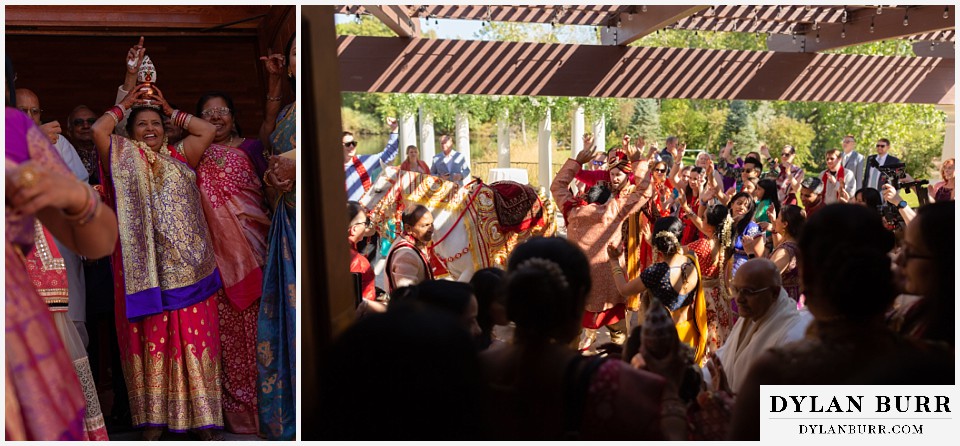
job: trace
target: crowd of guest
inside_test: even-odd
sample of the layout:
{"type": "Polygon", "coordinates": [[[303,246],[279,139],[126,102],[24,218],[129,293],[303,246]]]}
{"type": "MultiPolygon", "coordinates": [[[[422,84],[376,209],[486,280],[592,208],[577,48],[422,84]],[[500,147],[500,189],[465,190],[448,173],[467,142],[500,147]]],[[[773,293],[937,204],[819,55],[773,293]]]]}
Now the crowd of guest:
{"type": "MultiPolygon", "coordinates": [[[[188,433],[197,440],[223,439],[222,431],[271,439],[295,439],[295,269],[294,202],[296,146],[296,103],[281,104],[284,77],[295,87],[296,45],[292,37],[284,52],[261,57],[268,79],[263,123],[258,134],[241,132],[232,96],[213,85],[197,100],[195,110],[179,110],[168,102],[156,81],[156,72],[142,37],[126,54],[125,75],[114,106],[99,115],[87,105],[76,105],[63,125],[42,115],[43,86],[17,89],[11,60],[7,59],[6,122],[6,294],[7,440],[102,440],[130,429],[140,429],[143,440],[158,440],[165,432],[188,433]]],[[[87,98],[94,104],[113,98],[87,98]]]]}
{"type": "MultiPolygon", "coordinates": [[[[889,169],[902,168],[886,138],[876,141],[876,154],[859,154],[853,135],[825,153],[822,172],[806,172],[796,163],[797,149],[787,145],[774,155],[766,145],[737,158],[732,141],[715,153],[702,152],[687,166],[685,145],[671,136],[663,149],[626,135],[619,146],[599,152],[585,135],[583,151],[565,162],[549,187],[563,221],[565,237],[535,237],[515,247],[504,269],[478,270],[468,284],[436,278],[430,251],[434,231],[431,210],[419,204],[403,211],[384,272],[389,288],[380,292],[373,284],[377,276],[357,245],[376,226],[355,200],[346,204],[358,296],[357,320],[321,357],[320,397],[322,439],[448,439],[525,440],[617,439],[734,440],[760,439],[760,386],[764,384],[953,384],[954,367],[954,160],[942,161],[941,178],[916,210],[907,204],[898,183],[889,169]],[[601,331],[609,334],[609,343],[598,341],[601,331]],[[370,423],[370,408],[377,408],[376,422],[370,423]]],[[[343,134],[348,193],[370,190],[372,159],[391,161],[398,150],[394,137],[380,155],[355,156],[352,135],[343,134]]],[[[427,171],[411,145],[403,169],[427,171]]]]}

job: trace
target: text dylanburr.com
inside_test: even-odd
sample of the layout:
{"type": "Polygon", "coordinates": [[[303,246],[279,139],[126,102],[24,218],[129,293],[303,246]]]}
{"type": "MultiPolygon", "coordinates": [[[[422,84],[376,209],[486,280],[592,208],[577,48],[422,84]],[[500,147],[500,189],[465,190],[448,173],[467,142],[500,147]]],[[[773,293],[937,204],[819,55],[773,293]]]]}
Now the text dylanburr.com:
{"type": "Polygon", "coordinates": [[[936,444],[953,443],[960,435],[960,424],[956,412],[960,407],[960,392],[956,386],[761,386],[760,414],[761,438],[762,442],[785,441],[793,443],[800,441],[821,443],[872,444],[879,442],[932,441],[936,444]]]}

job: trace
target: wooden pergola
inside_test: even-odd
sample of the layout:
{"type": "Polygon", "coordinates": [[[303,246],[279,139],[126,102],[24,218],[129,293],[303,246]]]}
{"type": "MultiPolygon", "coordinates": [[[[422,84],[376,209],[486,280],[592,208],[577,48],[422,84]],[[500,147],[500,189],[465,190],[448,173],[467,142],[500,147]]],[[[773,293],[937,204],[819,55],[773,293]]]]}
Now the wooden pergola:
{"type": "MultiPolygon", "coordinates": [[[[303,71],[304,132],[305,146],[324,148],[304,152],[304,176],[301,187],[306,230],[303,235],[303,296],[303,350],[317,353],[352,322],[354,307],[346,266],[347,246],[343,241],[345,191],[339,148],[334,148],[340,136],[340,95],[342,91],[422,93],[578,96],[634,98],[690,98],[935,104],[948,115],[944,155],[952,155],[954,141],[955,5],[912,6],[709,6],[705,5],[529,6],[451,6],[383,5],[303,7],[303,46],[307,55],[303,71]],[[591,26],[600,28],[600,45],[549,44],[423,38],[420,20],[452,19],[591,26]],[[627,46],[644,36],[664,29],[765,33],[769,51],[712,50],[684,48],[650,48],[627,46]],[[396,33],[397,37],[336,36],[334,14],[373,15],[396,33]],[[916,58],[836,54],[827,51],[893,38],[911,40],[916,58]]],[[[304,379],[304,439],[312,439],[311,414],[316,413],[316,381],[304,379]]],[[[303,377],[317,376],[317,359],[304,354],[303,377]]]]}

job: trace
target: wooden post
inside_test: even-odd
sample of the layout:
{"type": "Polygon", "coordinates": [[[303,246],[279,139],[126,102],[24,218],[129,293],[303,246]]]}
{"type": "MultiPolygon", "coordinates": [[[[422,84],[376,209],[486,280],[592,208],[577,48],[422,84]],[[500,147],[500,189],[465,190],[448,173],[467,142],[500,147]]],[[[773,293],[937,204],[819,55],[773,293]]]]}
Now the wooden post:
{"type": "Polygon", "coordinates": [[[503,111],[498,118],[498,168],[510,168],[510,136],[509,113],[508,109],[503,111]]]}
{"type": "MultiPolygon", "coordinates": [[[[432,114],[426,111],[421,107],[419,111],[420,123],[420,147],[419,145],[420,158],[426,162],[428,166],[432,166],[432,161],[435,154],[435,134],[432,114]]],[[[405,157],[406,146],[401,146],[401,157],[405,157]]]]}
{"type": "Polygon", "coordinates": [[[553,166],[552,159],[552,125],[551,110],[547,108],[545,117],[540,121],[538,135],[538,144],[539,148],[538,159],[538,177],[539,187],[544,189],[548,195],[549,188],[552,181],[553,166]]]}
{"type": "Polygon", "coordinates": [[[310,230],[301,232],[300,266],[301,282],[297,287],[301,294],[298,310],[302,324],[298,343],[303,379],[298,394],[302,395],[301,418],[303,429],[299,434],[300,438],[318,439],[320,422],[316,418],[319,413],[319,352],[326,350],[336,336],[343,332],[353,321],[355,312],[353,288],[348,269],[349,250],[344,235],[347,222],[344,210],[346,200],[345,179],[339,150],[327,143],[341,137],[341,96],[333,6],[303,7],[301,28],[303,35],[297,40],[307,57],[299,59],[306,62],[302,67],[302,122],[301,135],[304,147],[317,149],[304,151],[301,158],[303,175],[298,186],[301,209],[311,211],[303,212],[303,222],[310,230]]]}

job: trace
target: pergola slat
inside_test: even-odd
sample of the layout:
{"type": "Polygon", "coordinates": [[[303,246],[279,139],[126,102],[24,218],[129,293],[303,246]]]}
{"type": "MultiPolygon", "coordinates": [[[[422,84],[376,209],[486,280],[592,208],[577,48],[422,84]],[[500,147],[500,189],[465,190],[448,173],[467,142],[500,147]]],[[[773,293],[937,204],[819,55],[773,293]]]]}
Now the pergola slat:
{"type": "Polygon", "coordinates": [[[424,39],[406,39],[342,36],[338,45],[342,87],[347,91],[410,93],[619,97],[691,98],[847,102],[887,102],[953,104],[954,59],[770,52],[552,44],[521,42],[457,41],[439,39],[441,44],[425,45],[424,39]],[[892,68],[897,75],[886,76],[869,67],[877,65],[892,68]],[[821,72],[829,72],[830,84],[828,89],[821,76],[821,72]],[[683,78],[683,83],[671,82],[671,78],[683,78]],[[661,67],[674,67],[672,72],[664,72],[661,67]],[[637,67],[625,72],[626,66],[637,67]]]}

